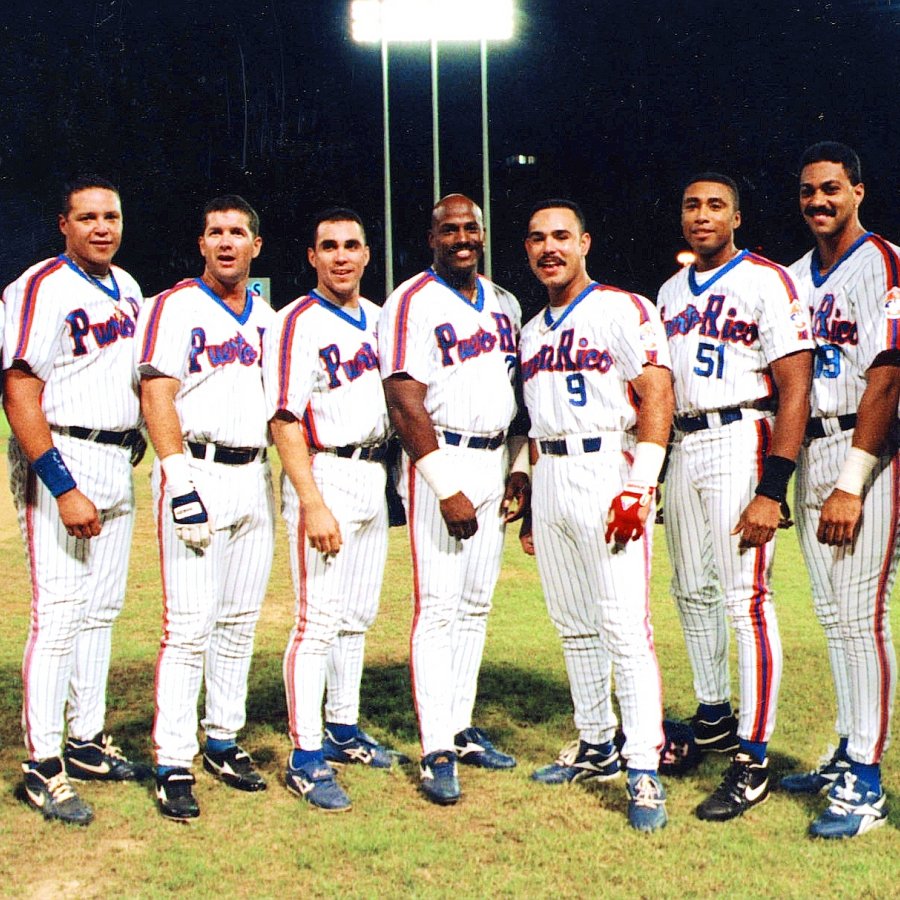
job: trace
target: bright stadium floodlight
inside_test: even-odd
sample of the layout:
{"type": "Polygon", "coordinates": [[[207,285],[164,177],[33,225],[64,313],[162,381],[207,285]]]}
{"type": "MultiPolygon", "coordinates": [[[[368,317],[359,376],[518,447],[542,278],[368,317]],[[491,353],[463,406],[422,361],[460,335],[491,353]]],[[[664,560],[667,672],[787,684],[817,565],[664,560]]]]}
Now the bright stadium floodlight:
{"type": "Polygon", "coordinates": [[[352,37],[359,43],[380,43],[384,34],[389,42],[427,42],[432,40],[444,42],[504,41],[512,39],[514,27],[514,0],[454,0],[453,4],[442,0],[354,0],[351,4],[352,37]]]}
{"type": "Polygon", "coordinates": [[[381,43],[383,97],[385,184],[385,228],[386,280],[388,293],[393,289],[393,271],[388,82],[388,43],[430,42],[431,48],[431,68],[433,147],[433,195],[435,204],[441,197],[440,170],[438,85],[437,42],[480,42],[482,129],[483,187],[483,205],[485,233],[484,258],[485,273],[490,279],[492,264],[490,225],[490,173],[488,129],[487,42],[511,40],[514,30],[514,0],[456,0],[452,5],[444,0],[351,0],[351,36],[359,43],[381,43]]]}

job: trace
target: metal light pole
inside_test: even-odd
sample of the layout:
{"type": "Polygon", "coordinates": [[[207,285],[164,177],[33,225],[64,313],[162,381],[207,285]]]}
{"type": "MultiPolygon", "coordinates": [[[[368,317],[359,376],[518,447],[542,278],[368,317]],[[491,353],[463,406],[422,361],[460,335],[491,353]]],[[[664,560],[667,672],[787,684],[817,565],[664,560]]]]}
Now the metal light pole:
{"type": "Polygon", "coordinates": [[[491,211],[490,170],[488,119],[487,49],[487,42],[483,37],[480,43],[481,100],[482,126],[483,197],[483,211],[485,236],[483,261],[485,274],[488,279],[492,279],[491,211]]]}
{"type": "Polygon", "coordinates": [[[388,44],[386,33],[382,33],[381,42],[382,78],[383,100],[383,149],[384,183],[385,274],[385,298],[391,293],[394,287],[393,258],[392,192],[391,183],[390,138],[388,44]]]}
{"type": "Polygon", "coordinates": [[[436,205],[441,198],[440,159],[439,105],[438,86],[439,81],[438,72],[438,40],[432,35],[431,42],[431,85],[432,107],[432,141],[433,163],[433,200],[436,205]]]}
{"type": "Polygon", "coordinates": [[[387,293],[393,290],[393,248],[392,233],[388,74],[388,42],[430,42],[432,117],[433,193],[435,204],[441,197],[440,157],[438,41],[470,42],[480,42],[483,203],[485,233],[484,268],[487,277],[492,277],[490,164],[489,143],[487,60],[487,41],[510,40],[514,24],[514,0],[457,0],[452,7],[438,0],[352,0],[351,7],[353,38],[360,43],[381,43],[384,135],[385,268],[387,293]]]}

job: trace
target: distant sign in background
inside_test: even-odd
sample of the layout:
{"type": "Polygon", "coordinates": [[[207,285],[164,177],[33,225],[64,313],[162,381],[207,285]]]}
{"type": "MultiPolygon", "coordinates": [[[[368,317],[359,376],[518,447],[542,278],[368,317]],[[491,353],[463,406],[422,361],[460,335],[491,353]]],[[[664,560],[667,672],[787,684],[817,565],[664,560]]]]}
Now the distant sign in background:
{"type": "Polygon", "coordinates": [[[248,286],[252,293],[259,296],[267,303],[271,306],[271,279],[268,277],[255,277],[250,279],[248,286]]]}

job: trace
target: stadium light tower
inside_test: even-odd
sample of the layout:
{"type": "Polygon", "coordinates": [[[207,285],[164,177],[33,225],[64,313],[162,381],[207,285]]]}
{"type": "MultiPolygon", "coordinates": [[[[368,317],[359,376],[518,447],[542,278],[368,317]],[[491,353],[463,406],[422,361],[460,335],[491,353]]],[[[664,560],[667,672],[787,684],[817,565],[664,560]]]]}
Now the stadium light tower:
{"type": "Polygon", "coordinates": [[[381,43],[383,102],[384,147],[385,247],[386,288],[389,293],[393,288],[393,254],[390,167],[390,132],[388,70],[388,43],[430,43],[431,53],[433,194],[435,202],[441,197],[438,85],[438,42],[480,42],[483,182],[483,207],[485,231],[484,266],[486,275],[491,278],[490,180],[487,66],[487,41],[504,41],[513,38],[514,0],[457,0],[452,4],[439,0],[351,0],[351,35],[359,43],[381,43]]]}

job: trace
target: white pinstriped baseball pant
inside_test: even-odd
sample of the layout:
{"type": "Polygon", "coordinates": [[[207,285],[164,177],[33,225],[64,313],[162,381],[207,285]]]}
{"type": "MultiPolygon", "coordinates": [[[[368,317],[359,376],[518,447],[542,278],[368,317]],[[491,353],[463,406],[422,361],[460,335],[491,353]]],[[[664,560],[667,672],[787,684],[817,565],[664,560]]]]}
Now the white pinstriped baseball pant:
{"type": "Polygon", "coordinates": [[[132,474],[129,449],[83,440],[56,433],[53,438],[80,489],[98,508],[102,532],[89,540],[70,537],[60,519],[57,502],[33,472],[14,437],[9,442],[10,483],[23,536],[32,587],[31,621],[22,666],[24,691],[22,720],[26,748],[31,758],[40,759],[61,755],[65,718],[69,736],[84,741],[103,730],[106,710],[106,689],[111,650],[112,626],[124,603],[134,517],[132,474]]]}
{"type": "Polygon", "coordinates": [[[770,586],[774,540],[759,548],[739,549],[739,536],[730,534],[753,495],[762,471],[762,460],[771,440],[771,418],[747,419],[681,436],[673,446],[666,481],[666,536],[673,573],[672,586],[693,671],[695,693],[700,702],[712,704],[731,700],[726,611],[736,634],[740,683],[739,737],[753,741],[768,741],[774,728],[783,661],[780,637],[770,586]]]}
{"type": "Polygon", "coordinates": [[[411,638],[411,672],[423,754],[453,748],[453,736],[471,725],[492,597],[499,574],[505,529],[500,512],[509,457],[504,445],[494,450],[447,446],[443,450],[454,457],[462,489],[477,510],[478,532],[464,542],[451,537],[443,520],[437,498],[403,453],[398,491],[404,503],[408,519],[414,582],[414,615],[411,638]]]}
{"type": "Polygon", "coordinates": [[[860,529],[852,546],[836,548],[819,543],[816,536],[822,505],[831,492],[852,441],[852,430],[812,440],[801,450],[796,477],[795,498],[799,540],[811,579],[814,609],[825,634],[837,705],[836,732],[848,738],[848,755],[865,765],[879,762],[890,741],[890,727],[897,676],[896,658],[891,636],[890,601],[900,555],[900,457],[883,456],[865,485],[860,529]]]}
{"type": "Polygon", "coordinates": [[[209,547],[199,552],[177,538],[171,512],[171,494],[162,487],[161,467],[155,459],[151,476],[160,552],[163,592],[163,632],[156,673],[156,711],[153,734],[158,765],[189,768],[199,749],[197,734],[197,707],[201,681],[206,685],[205,713],[201,725],[208,737],[223,740],[233,739],[245,723],[247,683],[256,625],[267,586],[274,543],[274,504],[269,463],[257,461],[239,467],[190,458],[191,477],[215,527],[209,547]]]}
{"type": "Polygon", "coordinates": [[[574,720],[581,739],[595,745],[612,739],[617,721],[611,703],[610,667],[613,671],[626,741],[622,752],[632,768],[656,770],[663,741],[661,684],[648,608],[653,509],[643,537],[614,552],[605,541],[607,511],[631,470],[629,458],[617,447],[577,456],[540,456],[533,470],[532,514],[536,558],[549,614],[560,636],[574,708],[574,720]]]}
{"type": "Polygon", "coordinates": [[[388,530],[385,496],[385,468],[383,463],[344,458],[325,452],[313,455],[313,475],[325,502],[340,526],[343,543],[338,555],[327,558],[309,546],[297,494],[287,478],[282,481],[283,512],[287,525],[292,576],[295,593],[295,620],[285,652],[283,670],[287,700],[289,728],[294,746],[312,751],[322,748],[322,698],[327,686],[325,709],[326,721],[344,724],[357,724],[366,632],[376,619],[387,552],[388,530]]]}

